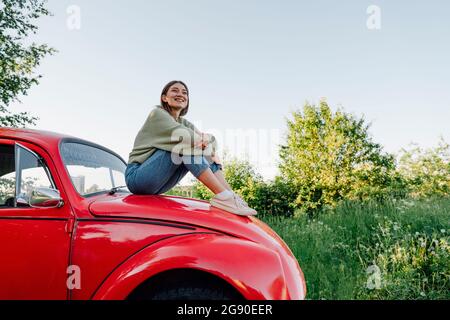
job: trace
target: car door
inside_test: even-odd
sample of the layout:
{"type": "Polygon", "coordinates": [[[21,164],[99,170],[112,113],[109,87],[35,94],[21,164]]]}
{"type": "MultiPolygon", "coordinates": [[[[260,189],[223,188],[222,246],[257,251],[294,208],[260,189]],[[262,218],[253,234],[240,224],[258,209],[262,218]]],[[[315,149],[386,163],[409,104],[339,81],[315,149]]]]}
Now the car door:
{"type": "Polygon", "coordinates": [[[70,207],[68,203],[54,207],[32,207],[26,203],[31,190],[35,188],[50,188],[60,190],[61,197],[65,200],[65,196],[56,173],[54,166],[48,154],[36,146],[25,142],[17,143],[11,140],[0,139],[0,299],[67,299],[67,270],[69,258],[70,234],[65,230],[70,214],[70,207]]]}

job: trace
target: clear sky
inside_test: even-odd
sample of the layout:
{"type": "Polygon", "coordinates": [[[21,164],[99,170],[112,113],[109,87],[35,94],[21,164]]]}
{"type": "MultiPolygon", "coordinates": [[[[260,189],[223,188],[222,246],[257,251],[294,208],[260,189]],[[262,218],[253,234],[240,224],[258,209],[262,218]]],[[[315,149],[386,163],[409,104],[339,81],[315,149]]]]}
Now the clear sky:
{"type": "Polygon", "coordinates": [[[132,0],[49,0],[48,5],[54,16],[42,19],[36,40],[47,43],[57,49],[58,53],[44,60],[38,71],[43,75],[40,85],[32,88],[20,104],[12,105],[11,111],[29,111],[40,118],[37,128],[69,134],[101,144],[114,150],[127,159],[135,137],[152,107],[158,103],[162,87],[172,79],[184,80],[190,88],[190,110],[187,118],[206,131],[212,131],[231,155],[243,156],[246,149],[250,159],[267,179],[277,173],[276,154],[278,137],[282,139],[286,129],[286,117],[306,101],[316,103],[324,96],[334,109],[338,106],[372,123],[371,132],[375,141],[381,143],[387,152],[394,152],[414,141],[425,147],[435,146],[440,135],[450,142],[450,2],[445,0],[416,1],[346,0],[341,1],[209,0],[132,0]],[[372,5],[377,5],[379,11],[366,11],[372,5]],[[242,146],[243,140],[248,140],[247,149],[242,146]]]}

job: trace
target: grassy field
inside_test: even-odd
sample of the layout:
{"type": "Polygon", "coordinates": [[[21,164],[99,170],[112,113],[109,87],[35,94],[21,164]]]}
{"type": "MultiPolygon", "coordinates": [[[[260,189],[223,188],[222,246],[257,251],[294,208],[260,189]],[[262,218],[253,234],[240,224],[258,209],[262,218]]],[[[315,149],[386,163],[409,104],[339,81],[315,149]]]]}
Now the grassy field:
{"type": "Polygon", "coordinates": [[[311,220],[306,217],[292,218],[285,218],[262,215],[258,217],[272,227],[285,241],[298,259],[306,278],[309,299],[450,299],[450,199],[416,201],[408,200],[387,202],[383,204],[369,203],[364,204],[352,203],[345,203],[333,210],[320,214],[318,218],[311,220]]]}

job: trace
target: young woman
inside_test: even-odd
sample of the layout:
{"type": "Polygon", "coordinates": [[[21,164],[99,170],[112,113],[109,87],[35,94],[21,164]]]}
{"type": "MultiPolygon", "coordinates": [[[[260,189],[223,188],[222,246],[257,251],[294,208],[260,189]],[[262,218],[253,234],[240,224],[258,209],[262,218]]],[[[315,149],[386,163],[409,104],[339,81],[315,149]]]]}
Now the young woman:
{"type": "Polygon", "coordinates": [[[219,159],[216,154],[217,144],[214,136],[199,131],[194,125],[184,118],[189,108],[189,92],[187,86],[181,81],[171,81],[163,89],[161,96],[161,105],[156,107],[152,110],[143,126],[137,134],[125,174],[127,187],[133,194],[161,194],[171,189],[189,172],[190,172],[216,195],[211,200],[211,205],[238,215],[254,215],[258,213],[253,209],[248,207],[247,203],[234,193],[224,177],[219,159]]]}

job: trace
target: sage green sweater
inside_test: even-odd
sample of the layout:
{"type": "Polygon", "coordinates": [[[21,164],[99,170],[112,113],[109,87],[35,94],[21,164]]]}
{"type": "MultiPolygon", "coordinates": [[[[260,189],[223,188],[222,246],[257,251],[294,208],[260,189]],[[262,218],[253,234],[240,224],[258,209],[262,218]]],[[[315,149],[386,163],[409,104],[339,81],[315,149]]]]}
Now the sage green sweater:
{"type": "Polygon", "coordinates": [[[136,136],[133,149],[129,155],[128,163],[143,163],[158,149],[160,149],[184,155],[202,155],[208,157],[213,156],[216,151],[217,146],[216,139],[212,135],[209,142],[208,147],[203,150],[199,147],[194,147],[194,144],[201,141],[201,133],[192,123],[180,116],[177,122],[167,111],[160,106],[156,106],[150,113],[143,126],[136,136]]]}

